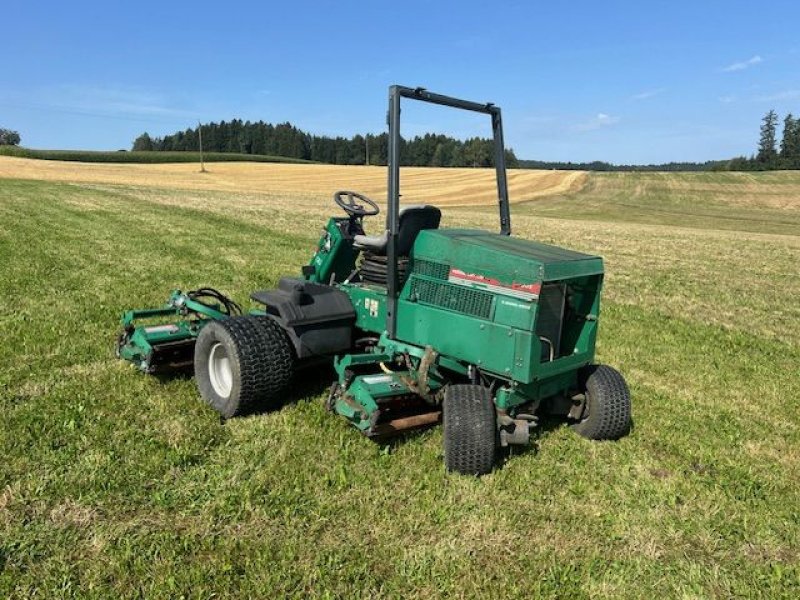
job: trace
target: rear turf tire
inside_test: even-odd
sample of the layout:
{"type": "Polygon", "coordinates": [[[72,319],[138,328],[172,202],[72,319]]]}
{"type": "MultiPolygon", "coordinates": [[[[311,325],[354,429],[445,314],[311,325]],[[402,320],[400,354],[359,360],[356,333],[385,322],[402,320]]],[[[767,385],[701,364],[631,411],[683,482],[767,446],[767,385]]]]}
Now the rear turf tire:
{"type": "Polygon", "coordinates": [[[497,443],[496,412],[490,391],[478,385],[452,385],[447,388],[444,399],[443,411],[444,460],[447,471],[475,476],[490,473],[494,466],[497,443]]]}
{"type": "Polygon", "coordinates": [[[611,440],[620,438],[629,432],[631,421],[631,404],[630,395],[626,382],[620,373],[611,367],[604,365],[592,365],[581,371],[581,378],[586,398],[583,417],[571,426],[580,435],[591,440],[611,440]]]}
{"type": "Polygon", "coordinates": [[[197,388],[204,400],[224,417],[229,418],[246,412],[255,406],[275,404],[279,402],[291,377],[293,368],[293,352],[288,338],[277,322],[266,316],[245,315],[214,321],[204,326],[195,344],[194,366],[197,388]]]}

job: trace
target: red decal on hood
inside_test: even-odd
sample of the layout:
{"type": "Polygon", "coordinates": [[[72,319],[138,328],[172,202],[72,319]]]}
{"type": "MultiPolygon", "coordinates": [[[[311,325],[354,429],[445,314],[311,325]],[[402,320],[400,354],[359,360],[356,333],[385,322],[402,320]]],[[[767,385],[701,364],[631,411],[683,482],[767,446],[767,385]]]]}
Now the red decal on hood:
{"type": "Polygon", "coordinates": [[[523,293],[538,297],[542,286],[540,282],[522,283],[515,282],[510,285],[501,283],[496,279],[488,277],[484,275],[472,273],[467,273],[462,270],[453,268],[449,273],[449,279],[466,282],[473,282],[523,293]]]}

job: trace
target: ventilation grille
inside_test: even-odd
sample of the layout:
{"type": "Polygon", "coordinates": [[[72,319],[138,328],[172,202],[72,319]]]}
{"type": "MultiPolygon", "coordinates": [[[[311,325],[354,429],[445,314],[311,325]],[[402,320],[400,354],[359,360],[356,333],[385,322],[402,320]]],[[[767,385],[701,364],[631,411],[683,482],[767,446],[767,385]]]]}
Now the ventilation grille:
{"type": "Polygon", "coordinates": [[[413,259],[413,273],[437,279],[447,280],[450,269],[449,265],[442,263],[420,259],[413,259]]]}
{"type": "Polygon", "coordinates": [[[489,292],[473,289],[460,285],[423,280],[414,278],[412,285],[411,294],[417,301],[477,317],[487,319],[491,318],[491,311],[493,295],[489,292]]]}

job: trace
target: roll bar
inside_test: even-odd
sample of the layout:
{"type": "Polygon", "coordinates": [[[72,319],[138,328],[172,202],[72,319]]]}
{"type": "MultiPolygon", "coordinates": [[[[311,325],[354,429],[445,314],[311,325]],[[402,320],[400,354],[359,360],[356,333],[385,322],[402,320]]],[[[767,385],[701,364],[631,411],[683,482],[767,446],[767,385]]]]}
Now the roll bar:
{"type": "Polygon", "coordinates": [[[429,92],[423,88],[411,88],[392,84],[389,89],[389,106],[387,118],[389,130],[388,163],[388,203],[386,228],[388,232],[387,257],[387,302],[386,327],[389,338],[394,339],[396,330],[396,310],[398,293],[396,242],[399,222],[400,172],[400,110],[401,98],[407,98],[444,106],[491,115],[494,144],[496,174],[501,235],[510,235],[511,229],[501,113],[500,108],[491,103],[478,103],[429,92]]]}

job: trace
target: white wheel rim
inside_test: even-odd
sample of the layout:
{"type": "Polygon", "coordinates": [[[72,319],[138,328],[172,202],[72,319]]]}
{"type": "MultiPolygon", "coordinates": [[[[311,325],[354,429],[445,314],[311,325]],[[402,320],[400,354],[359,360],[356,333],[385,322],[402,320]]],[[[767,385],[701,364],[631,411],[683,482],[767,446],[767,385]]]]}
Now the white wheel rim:
{"type": "Polygon", "coordinates": [[[229,397],[232,387],[233,378],[231,366],[231,362],[226,349],[221,343],[216,343],[212,348],[209,356],[208,367],[210,381],[214,390],[220,397],[225,398],[229,397]]]}

